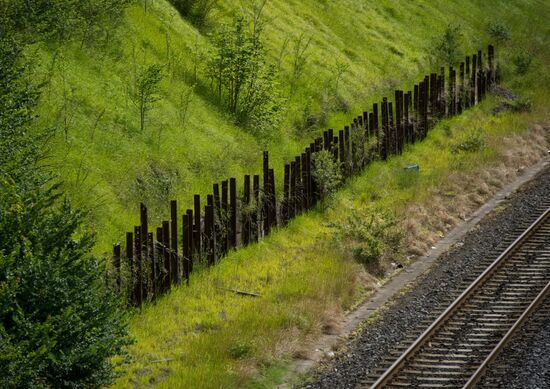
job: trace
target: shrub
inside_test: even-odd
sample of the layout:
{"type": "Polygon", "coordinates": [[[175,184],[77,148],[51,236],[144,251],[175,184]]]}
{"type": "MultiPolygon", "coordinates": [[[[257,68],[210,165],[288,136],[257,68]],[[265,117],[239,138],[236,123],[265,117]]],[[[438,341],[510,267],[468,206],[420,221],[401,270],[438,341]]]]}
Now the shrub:
{"type": "Polygon", "coordinates": [[[497,21],[493,21],[488,23],[487,27],[489,34],[495,42],[500,42],[500,43],[510,40],[510,35],[509,28],[504,24],[497,21]]]}
{"type": "Polygon", "coordinates": [[[183,17],[187,18],[190,22],[199,27],[204,26],[207,21],[208,17],[211,12],[217,5],[217,0],[169,0],[172,4],[178,11],[183,17]]]}
{"type": "Polygon", "coordinates": [[[533,59],[533,55],[525,51],[524,51],[515,55],[512,59],[512,61],[514,65],[515,73],[518,75],[523,75],[527,73],[531,65],[533,59]]]}
{"type": "Polygon", "coordinates": [[[283,104],[275,79],[275,68],[267,63],[267,55],[261,39],[261,27],[251,31],[247,28],[244,18],[240,16],[235,18],[234,23],[230,26],[225,25],[212,36],[214,47],[206,64],[206,74],[211,80],[219,100],[235,117],[238,123],[242,124],[263,141],[270,138],[274,130],[279,124],[283,104]]]}
{"type": "Polygon", "coordinates": [[[462,142],[451,145],[451,151],[454,155],[460,152],[474,152],[483,149],[486,145],[485,135],[482,129],[476,129],[476,130],[469,132],[466,137],[462,142]]]}
{"type": "Polygon", "coordinates": [[[26,41],[47,40],[59,40],[80,39],[84,43],[93,43],[97,41],[109,39],[115,29],[124,15],[124,10],[131,0],[35,0],[31,1],[26,0],[22,1],[10,1],[10,7],[0,7],[0,20],[4,17],[12,22],[10,27],[26,41]]]}
{"type": "Polygon", "coordinates": [[[443,63],[447,65],[452,65],[460,61],[461,57],[461,46],[462,34],[460,31],[460,26],[449,24],[446,28],[441,36],[438,36],[433,39],[432,48],[432,54],[435,58],[436,62],[443,63]]]}
{"type": "Polygon", "coordinates": [[[338,163],[334,161],[330,152],[326,150],[322,150],[312,154],[313,167],[312,174],[313,178],[320,193],[322,199],[330,199],[334,194],[342,182],[342,175],[340,167],[338,163]]]}
{"type": "Polygon", "coordinates": [[[343,221],[333,224],[336,238],[341,243],[344,250],[350,250],[353,254],[354,259],[361,263],[371,271],[381,272],[382,260],[386,255],[394,257],[401,251],[402,233],[397,224],[396,218],[390,214],[375,209],[367,206],[354,206],[353,210],[349,210],[349,216],[343,221]]]}

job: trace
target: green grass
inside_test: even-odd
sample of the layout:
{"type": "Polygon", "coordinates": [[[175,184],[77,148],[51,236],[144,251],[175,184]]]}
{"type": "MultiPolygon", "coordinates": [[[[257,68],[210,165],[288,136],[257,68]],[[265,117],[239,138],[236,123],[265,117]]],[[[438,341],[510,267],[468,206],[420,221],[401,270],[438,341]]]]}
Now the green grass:
{"type": "MultiPolygon", "coordinates": [[[[526,47],[540,47],[548,36],[548,27],[543,18],[549,6],[541,1],[511,1],[492,3],[453,1],[407,2],[397,5],[390,1],[363,2],[347,1],[335,2],[271,0],[264,9],[266,47],[274,63],[287,40],[281,63],[280,85],[287,100],[283,123],[273,141],[266,145],[264,140],[255,138],[234,124],[212,96],[202,70],[194,79],[195,53],[207,51],[210,45],[206,34],[242,7],[236,2],[220,2],[220,6],[211,16],[209,26],[201,32],[182,19],[165,0],[151,3],[148,14],[139,4],[131,6],[117,36],[106,47],[91,49],[74,44],[36,46],[30,54],[40,59],[35,77],[46,82],[37,124],[55,129],[50,163],[54,165],[65,183],[65,188],[75,204],[90,209],[90,225],[98,234],[97,253],[105,252],[136,223],[139,202],[145,201],[153,212],[154,223],[167,215],[168,200],[176,198],[183,207],[190,205],[194,193],[206,194],[214,181],[236,176],[260,171],[261,151],[267,147],[279,182],[283,164],[295,155],[324,128],[340,128],[385,93],[392,94],[395,86],[405,87],[431,69],[428,53],[430,44],[449,22],[461,21],[464,36],[462,50],[469,53],[486,46],[489,40],[486,30],[487,14],[510,27],[512,40],[505,48],[511,53],[526,47]],[[139,132],[138,114],[129,97],[129,89],[139,68],[152,63],[163,64],[165,77],[162,86],[162,100],[149,115],[144,133],[139,132]],[[307,52],[304,72],[293,95],[289,95],[288,81],[292,71],[294,44],[302,33],[313,40],[307,52]],[[197,85],[185,124],[179,118],[182,97],[196,81],[197,85]],[[335,70],[338,63],[347,68],[336,90],[335,70]],[[525,26],[541,26],[534,32],[540,41],[533,40],[525,26]],[[313,123],[312,127],[303,129],[305,121],[313,123]],[[146,183],[140,187],[135,183],[139,180],[146,183]]],[[[546,54],[535,51],[538,62],[546,54]]],[[[497,57],[503,58],[502,50],[497,46],[497,57]]]]}

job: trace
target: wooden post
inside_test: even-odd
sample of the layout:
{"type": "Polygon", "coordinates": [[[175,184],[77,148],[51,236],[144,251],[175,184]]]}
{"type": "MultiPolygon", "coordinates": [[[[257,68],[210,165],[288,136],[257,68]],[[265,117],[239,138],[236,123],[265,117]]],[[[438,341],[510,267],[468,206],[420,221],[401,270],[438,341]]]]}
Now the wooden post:
{"type": "Polygon", "coordinates": [[[277,212],[276,195],[275,186],[274,169],[268,169],[269,179],[269,183],[270,195],[269,202],[270,208],[269,206],[270,218],[269,216],[270,224],[270,230],[277,227],[277,212]]]}
{"type": "Polygon", "coordinates": [[[306,178],[307,176],[308,194],[309,198],[308,199],[308,207],[311,208],[316,201],[316,191],[313,179],[312,172],[312,153],[316,150],[311,148],[306,149],[306,165],[307,171],[306,178]]]}
{"type": "Polygon", "coordinates": [[[437,116],[437,73],[430,73],[430,115],[434,118],[438,117],[437,116]]]}
{"type": "Polygon", "coordinates": [[[420,91],[419,85],[414,85],[413,106],[414,104],[414,119],[412,137],[412,143],[415,143],[417,139],[417,134],[419,134],[419,121],[420,117],[419,112],[419,89],[420,91]]]}
{"type": "Polygon", "coordinates": [[[344,144],[345,140],[344,135],[344,130],[339,130],[338,141],[339,139],[339,163],[343,170],[345,170],[345,148],[344,144]]]}
{"type": "Polygon", "coordinates": [[[228,244],[229,248],[234,249],[237,247],[237,199],[236,178],[230,178],[230,206],[229,225],[228,232],[229,230],[228,244]]]}
{"type": "Polygon", "coordinates": [[[388,127],[389,143],[388,156],[397,154],[397,139],[393,113],[393,103],[390,101],[388,101],[388,114],[389,118],[388,127]]]}
{"type": "Polygon", "coordinates": [[[464,62],[461,62],[460,65],[459,73],[459,77],[457,89],[458,100],[457,103],[457,113],[460,114],[463,112],[464,106],[464,84],[465,70],[465,66],[464,62]]]}
{"type": "Polygon", "coordinates": [[[162,221],[163,234],[164,258],[164,267],[166,272],[164,279],[164,290],[167,291],[171,288],[173,272],[172,265],[172,258],[170,246],[170,225],[169,221],[162,221]]]}
{"type": "Polygon", "coordinates": [[[405,143],[409,143],[411,142],[410,121],[409,115],[410,97],[410,93],[412,92],[408,91],[404,96],[404,139],[405,143]]]}
{"type": "Polygon", "coordinates": [[[216,259],[216,252],[215,254],[216,249],[215,245],[214,228],[214,212],[213,205],[205,205],[205,233],[207,245],[207,261],[209,266],[214,266],[216,259]]]}
{"type": "Polygon", "coordinates": [[[121,247],[120,243],[118,243],[113,246],[113,261],[114,275],[116,284],[117,292],[120,292],[121,282],[121,274],[120,270],[121,264],[121,247]]]}
{"type": "Polygon", "coordinates": [[[455,88],[454,71],[452,66],[450,66],[449,69],[449,109],[448,107],[449,115],[450,117],[454,116],[456,112],[455,111],[455,88]]]}
{"type": "Polygon", "coordinates": [[[147,242],[146,238],[148,235],[148,219],[147,210],[146,206],[142,203],[140,203],[140,232],[142,239],[142,246],[141,250],[142,252],[142,256],[144,259],[147,258],[147,242]]]}
{"type": "Polygon", "coordinates": [[[477,72],[478,74],[477,67],[477,55],[475,54],[473,55],[472,56],[472,72],[471,93],[471,106],[477,105],[478,101],[476,98],[477,90],[477,72]]]}
{"type": "MultiPolygon", "coordinates": [[[[214,220],[215,228],[213,231],[216,233],[222,232],[225,230],[223,226],[223,221],[226,220],[226,216],[222,207],[222,202],[220,194],[220,188],[218,183],[213,183],[213,203],[210,205],[213,205],[214,220]]],[[[215,238],[216,244],[216,252],[220,253],[224,251],[223,242],[223,236],[218,236],[215,238]]]]}
{"type": "Polygon", "coordinates": [[[388,106],[388,102],[386,97],[384,97],[382,103],[382,127],[381,156],[382,160],[387,160],[388,156],[389,144],[389,123],[388,106]]]}
{"type": "Polygon", "coordinates": [[[190,226],[192,228],[192,224],[190,225],[188,223],[188,214],[187,212],[182,215],[182,260],[183,264],[182,268],[183,272],[183,280],[184,278],[188,284],[189,278],[189,273],[190,275],[189,269],[188,262],[191,256],[190,253],[190,244],[188,240],[190,226]]]}
{"type": "Polygon", "coordinates": [[[177,283],[181,282],[181,269],[178,258],[178,222],[177,201],[173,199],[170,203],[171,217],[170,226],[171,238],[170,247],[172,251],[172,261],[171,266],[172,274],[171,278],[173,283],[177,283]]]}
{"type": "Polygon", "coordinates": [[[164,242],[164,232],[162,227],[157,227],[156,232],[156,241],[157,263],[157,267],[158,271],[156,272],[157,276],[155,283],[155,289],[157,290],[157,294],[160,294],[164,292],[165,279],[166,271],[164,267],[165,249],[163,242],[164,242]]]}
{"type": "Polygon", "coordinates": [[[252,236],[253,240],[257,242],[259,239],[259,223],[258,214],[261,208],[260,205],[260,175],[253,175],[253,189],[255,204],[255,208],[254,208],[251,220],[252,220],[252,236]]]}
{"type": "Polygon", "coordinates": [[[217,235],[214,240],[218,243],[217,241],[220,240],[219,244],[222,255],[223,254],[227,253],[228,249],[229,221],[229,213],[228,190],[228,181],[224,180],[222,183],[222,194],[221,205],[222,209],[221,216],[219,222],[219,226],[216,226],[215,218],[214,221],[215,226],[213,230],[215,235],[217,235]],[[220,229],[218,232],[218,228],[220,229]]]}
{"type": "Polygon", "coordinates": [[[187,285],[189,285],[190,275],[192,271],[192,260],[193,246],[192,248],[193,241],[192,237],[193,215],[193,210],[188,209],[182,217],[182,234],[183,256],[183,274],[186,281],[187,285]]]}
{"type": "Polygon", "coordinates": [[[369,113],[366,111],[364,111],[363,114],[363,125],[365,130],[365,134],[367,138],[370,138],[372,135],[372,130],[370,127],[369,113]]]}
{"type": "Polygon", "coordinates": [[[137,306],[141,306],[143,299],[143,290],[142,286],[143,282],[143,271],[141,250],[143,246],[142,247],[141,235],[140,237],[141,227],[136,225],[134,228],[134,247],[136,267],[135,269],[136,273],[136,280],[134,292],[134,301],[137,306]]]}
{"type": "Polygon", "coordinates": [[[151,274],[149,286],[149,289],[152,295],[151,298],[152,299],[156,298],[157,292],[157,283],[158,275],[157,267],[158,269],[156,258],[155,251],[155,246],[153,233],[148,233],[147,237],[149,257],[150,263],[150,270],[151,274]]]}
{"type": "Polygon", "coordinates": [[[262,209],[263,223],[264,235],[270,234],[269,233],[270,226],[269,213],[269,155],[267,151],[263,151],[263,194],[262,209]]]}
{"type": "Polygon", "coordinates": [[[243,197],[244,209],[247,211],[242,211],[242,218],[243,222],[242,227],[242,241],[245,246],[249,244],[251,240],[250,238],[251,228],[251,223],[250,219],[251,215],[249,207],[251,200],[251,186],[250,175],[244,175],[244,192],[243,197]]]}
{"type": "Polygon", "coordinates": [[[398,154],[402,154],[404,147],[404,141],[405,135],[404,137],[403,118],[403,91],[399,90],[395,90],[396,118],[396,124],[397,146],[398,154]]]}
{"type": "Polygon", "coordinates": [[[201,206],[200,195],[195,194],[194,197],[194,227],[193,231],[194,237],[194,242],[193,246],[199,258],[200,258],[201,253],[202,241],[201,243],[202,238],[201,219],[201,206]]]}

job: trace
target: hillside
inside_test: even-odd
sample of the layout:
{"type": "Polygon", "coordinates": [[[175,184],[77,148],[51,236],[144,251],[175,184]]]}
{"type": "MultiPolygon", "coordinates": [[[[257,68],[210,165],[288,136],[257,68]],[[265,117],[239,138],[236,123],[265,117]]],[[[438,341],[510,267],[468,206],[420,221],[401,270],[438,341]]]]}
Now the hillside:
{"type": "MultiPolygon", "coordinates": [[[[181,209],[191,205],[193,193],[209,194],[215,181],[261,171],[261,152],[268,148],[281,193],[282,166],[325,128],[340,128],[397,87],[410,89],[413,82],[450,61],[495,44],[502,88],[462,114],[436,122],[423,142],[417,142],[387,161],[374,161],[315,209],[301,215],[256,244],[231,252],[215,266],[193,272],[189,285],[175,285],[169,292],[137,309],[129,309],[129,331],[136,341],[127,348],[131,357],[121,364],[115,387],[272,387],[285,381],[302,383],[305,377],[287,377],[289,366],[297,359],[308,357],[311,346],[322,334],[337,333],[341,318],[391,277],[420,256],[501,187],[548,153],[550,142],[550,26],[547,22],[550,6],[545,0],[475,1],[320,1],[316,0],[218,1],[204,22],[180,15],[168,0],[131,1],[119,25],[104,29],[101,41],[38,39],[26,47],[26,56],[33,63],[31,79],[43,88],[33,126],[38,130],[53,129],[47,159],[41,163],[63,180],[63,190],[77,209],[89,210],[86,222],[97,235],[95,254],[110,253],[113,243],[124,239],[124,232],[138,223],[138,204],[145,201],[151,212],[150,227],[168,215],[168,199],[178,199],[181,209]],[[217,49],[234,50],[234,41],[244,37],[251,42],[223,68],[232,77],[218,90],[217,66],[224,58],[217,49]],[[260,100],[261,109],[242,114],[249,107],[237,98],[232,101],[241,72],[258,72],[252,87],[244,85],[244,96],[260,100]],[[415,163],[420,170],[409,171],[403,167],[415,163]]],[[[66,246],[72,248],[80,230],[65,231],[66,246]]],[[[8,210],[19,213],[17,205],[8,210]]]]}
{"type": "MultiPolygon", "coordinates": [[[[388,1],[367,2],[267,1],[261,13],[262,33],[270,64],[274,66],[281,111],[279,124],[268,133],[258,133],[235,122],[220,103],[205,72],[206,54],[212,47],[212,33],[224,23],[231,23],[236,12],[251,20],[255,2],[222,2],[209,15],[206,25],[198,29],[188,22],[165,0],[151,1],[146,12],[142,4],[130,5],[116,36],[103,45],[92,49],[77,42],[62,45],[48,44],[35,45],[32,55],[40,59],[40,66],[35,69],[37,78],[46,82],[40,105],[38,126],[55,128],[51,162],[56,167],[73,202],[89,210],[92,227],[98,234],[97,252],[108,251],[112,243],[122,238],[124,231],[136,223],[138,203],[143,200],[153,209],[156,219],[167,213],[167,200],[174,198],[189,205],[194,193],[207,193],[214,181],[259,171],[262,149],[270,149],[274,167],[279,167],[310,141],[314,134],[329,127],[338,128],[375,99],[434,67],[430,60],[431,47],[449,23],[460,26],[459,52],[473,52],[490,40],[488,23],[498,22],[511,32],[513,39],[506,43],[501,57],[532,47],[533,53],[542,42],[531,39],[529,26],[540,25],[538,37],[549,36],[542,12],[532,12],[548,5],[544,2],[502,1],[498,7],[486,3],[450,1],[396,3],[388,1]],[[158,101],[147,115],[144,130],[140,129],[139,111],[132,98],[135,81],[142,70],[153,63],[163,68],[158,101]]],[[[548,52],[539,52],[538,61],[548,61],[548,52]]]]}

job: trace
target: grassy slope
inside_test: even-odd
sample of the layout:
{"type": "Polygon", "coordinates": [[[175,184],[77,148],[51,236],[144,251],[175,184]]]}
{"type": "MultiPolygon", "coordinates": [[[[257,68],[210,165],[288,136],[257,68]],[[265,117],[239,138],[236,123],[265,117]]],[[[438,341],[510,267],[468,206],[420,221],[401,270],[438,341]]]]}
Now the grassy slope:
{"type": "MultiPolygon", "coordinates": [[[[98,252],[105,251],[135,223],[137,204],[142,200],[154,209],[155,222],[167,213],[167,199],[176,198],[188,206],[193,193],[207,193],[213,181],[259,171],[260,155],[266,141],[251,136],[233,124],[220,109],[208,91],[208,83],[200,71],[198,79],[194,78],[194,53],[207,51],[209,44],[206,35],[185,22],[165,0],[155,1],[147,14],[137,5],[130,7],[118,38],[104,49],[89,52],[77,44],[61,47],[38,47],[36,54],[43,64],[37,70],[41,79],[48,81],[40,109],[40,124],[57,129],[53,145],[53,163],[57,166],[71,196],[77,204],[91,209],[91,222],[99,237],[98,252]],[[140,133],[137,112],[128,95],[137,69],[152,63],[164,64],[166,77],[162,85],[162,100],[150,115],[145,131],[140,133]],[[196,80],[198,84],[185,124],[179,118],[182,97],[196,80]],[[136,185],[137,177],[146,182],[145,190],[139,191],[136,185]]],[[[404,2],[398,7],[391,1],[363,2],[349,1],[333,2],[272,0],[268,2],[264,12],[266,43],[273,61],[278,57],[284,44],[288,40],[283,56],[280,81],[288,101],[284,123],[274,141],[268,145],[276,172],[280,173],[283,162],[296,154],[322,126],[339,128],[355,113],[359,113],[376,98],[429,69],[426,53],[429,40],[448,23],[460,20],[466,37],[464,49],[471,51],[486,45],[485,18],[495,7],[477,2],[444,1],[404,2]],[[293,96],[288,96],[288,82],[292,69],[294,43],[302,33],[312,38],[303,75],[293,96]],[[336,87],[335,73],[337,63],[349,66],[338,84],[338,105],[326,91],[336,87]],[[303,130],[303,123],[308,118],[319,125],[303,130]],[[349,108],[349,112],[327,112],[336,106],[349,108]]],[[[511,23],[517,40],[523,36],[521,18],[540,2],[502,2],[499,17],[511,23]]],[[[212,25],[228,19],[241,5],[237,2],[223,2],[211,17],[212,25]]],[[[532,18],[542,18],[540,14],[532,13],[532,18]]]]}
{"type": "MultiPolygon", "coordinates": [[[[521,46],[537,53],[533,68],[525,77],[512,76],[508,67],[506,85],[522,95],[530,97],[534,106],[533,113],[490,115],[496,100],[491,98],[481,106],[435,128],[424,143],[410,147],[403,156],[392,159],[389,163],[374,163],[361,176],[349,183],[337,197],[333,210],[311,213],[292,222],[288,229],[278,231],[263,242],[233,254],[218,266],[195,277],[190,288],[180,288],[135,316],[131,326],[138,343],[131,348],[134,360],[116,386],[124,387],[156,384],[161,387],[270,387],[280,380],[285,364],[301,351],[301,344],[318,336],[325,325],[351,306],[369,283],[357,278],[360,271],[340,242],[329,240],[327,220],[345,221],[349,215],[362,209],[392,212],[404,221],[411,206],[429,208],[437,195],[451,211],[463,195],[478,201],[493,192],[502,182],[487,180],[490,189],[480,191],[475,178],[489,176],[493,170],[505,165],[512,171],[544,153],[545,141],[541,136],[526,138],[539,144],[524,151],[513,152],[513,147],[526,142],[521,137],[530,137],[528,129],[536,120],[547,120],[550,115],[546,102],[550,96],[550,54],[548,50],[548,27],[539,16],[549,12],[548,6],[538,2],[523,5],[523,10],[511,11],[508,1],[506,7],[493,7],[511,27],[514,41],[506,50],[511,54],[521,46]],[[449,150],[477,128],[482,128],[488,146],[480,151],[455,155],[449,150]],[[411,180],[402,173],[402,165],[412,161],[421,164],[421,174],[411,180]],[[223,288],[233,288],[259,292],[263,296],[256,299],[235,296],[223,288]],[[530,36],[522,29],[528,19],[530,26],[538,26],[530,36]]],[[[367,11],[378,31],[391,31],[393,35],[410,28],[413,37],[431,36],[434,27],[424,19],[435,14],[456,20],[463,16],[464,24],[480,27],[485,24],[487,11],[475,2],[468,3],[467,12],[459,6],[444,14],[431,3],[417,6],[416,27],[396,25],[391,17],[386,20],[371,8],[367,11]]],[[[301,19],[321,30],[329,24],[332,32],[350,40],[357,33],[349,33],[347,22],[357,10],[349,3],[349,14],[331,15],[330,21],[320,22],[322,12],[308,2],[293,4],[289,9],[275,1],[273,9],[291,18],[310,13],[301,19]]],[[[366,67],[365,63],[354,63],[353,73],[357,80],[371,79],[382,90],[388,86],[382,77],[383,69],[397,78],[418,72],[417,64],[408,69],[404,63],[412,64],[422,51],[419,45],[412,44],[402,62],[381,64],[377,67],[366,67]]],[[[445,229],[436,218],[428,216],[420,234],[431,238],[445,229]]],[[[359,103],[368,89],[357,88],[351,77],[342,89],[359,103]]],[[[373,47],[363,43],[365,48],[383,58],[390,51],[381,44],[373,47]]],[[[281,16],[272,25],[282,27],[290,23],[281,16]]],[[[313,91],[319,86],[312,83],[309,87],[313,91]]]]}
{"type": "MultiPolygon", "coordinates": [[[[453,188],[453,174],[463,174],[463,180],[480,174],[481,164],[497,165],[507,158],[508,148],[537,119],[549,118],[550,76],[549,30],[544,18],[550,10],[544,1],[501,1],[498,5],[475,1],[442,1],[402,2],[398,8],[391,1],[335,2],[272,0],[266,8],[268,49],[275,59],[286,37],[294,39],[303,32],[314,37],[305,72],[297,92],[290,100],[281,138],[269,145],[276,169],[312,137],[311,131],[295,130],[305,115],[319,118],[323,91],[331,82],[337,60],[350,66],[337,91],[350,107],[350,113],[330,113],[326,126],[339,128],[375,98],[429,70],[425,44],[449,22],[459,21],[464,26],[466,51],[478,50],[489,40],[485,32],[488,15],[509,25],[513,41],[497,52],[502,59],[526,48],[536,53],[533,69],[525,77],[512,77],[507,67],[508,86],[532,99],[536,110],[531,114],[505,114],[496,118],[489,115],[492,101],[434,130],[426,142],[410,148],[405,154],[385,164],[376,163],[341,192],[332,211],[305,215],[261,243],[231,255],[220,265],[195,277],[190,288],[180,288],[135,316],[130,327],[138,342],[130,349],[134,359],[115,386],[125,387],[155,383],[162,387],[264,387],[278,381],[285,363],[300,352],[302,343],[319,335],[327,323],[352,305],[365,289],[358,268],[340,244],[327,239],[329,218],[343,221],[356,207],[389,211],[403,218],[411,205],[430,204],[435,193],[453,188]],[[478,126],[486,132],[488,148],[456,158],[449,148],[478,126]],[[411,180],[401,173],[402,164],[412,161],[421,164],[421,175],[411,180]],[[262,298],[243,298],[224,291],[227,287],[261,292],[262,298]]],[[[119,43],[92,56],[77,46],[66,48],[38,47],[36,55],[42,58],[41,77],[49,80],[41,105],[41,122],[58,128],[53,146],[54,158],[71,196],[77,203],[93,208],[92,221],[100,236],[99,252],[108,250],[110,243],[135,222],[136,204],[145,197],[135,190],[135,177],[146,176],[149,164],[174,177],[167,193],[148,195],[148,204],[173,196],[187,204],[194,192],[206,193],[213,180],[258,170],[262,143],[229,122],[207,93],[196,93],[186,125],[178,124],[177,105],[182,93],[190,86],[191,53],[196,41],[202,49],[209,46],[204,36],[179,18],[164,1],[157,1],[148,15],[138,6],[130,7],[119,43]],[[127,88],[137,67],[154,62],[166,64],[166,30],[170,31],[172,57],[163,86],[163,100],[151,116],[144,134],[138,131],[137,114],[128,100],[127,88]]],[[[222,20],[231,14],[235,2],[226,2],[212,20],[222,20]]],[[[289,76],[292,43],[284,57],[282,81],[289,76]]],[[[426,234],[438,232],[438,225],[425,224],[426,234]]],[[[448,202],[453,203],[459,196],[447,194],[448,202]]]]}

